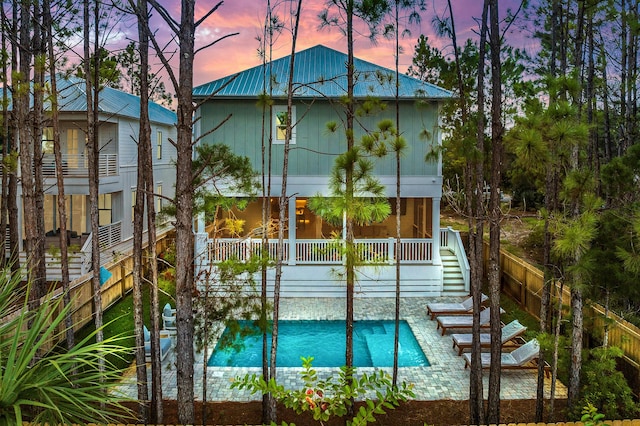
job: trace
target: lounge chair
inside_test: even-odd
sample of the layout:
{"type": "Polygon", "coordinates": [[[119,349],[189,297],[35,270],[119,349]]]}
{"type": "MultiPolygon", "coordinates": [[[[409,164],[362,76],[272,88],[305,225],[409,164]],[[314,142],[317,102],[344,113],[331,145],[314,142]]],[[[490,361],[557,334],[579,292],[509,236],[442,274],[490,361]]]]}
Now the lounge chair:
{"type": "MultiPolygon", "coordinates": [[[[503,346],[510,342],[514,342],[519,339],[522,339],[521,335],[525,332],[527,328],[521,324],[520,324],[518,320],[514,320],[503,327],[501,331],[502,335],[501,338],[501,342],[503,346]]],[[[472,334],[468,333],[456,334],[451,335],[453,342],[453,348],[458,348],[458,355],[460,356],[465,349],[471,349],[472,345],[472,334]]],[[[490,334],[484,333],[480,333],[480,346],[483,348],[490,347],[491,344],[490,339],[490,334]]],[[[521,341],[522,345],[525,341],[521,341]]]]}
{"type": "MultiPolygon", "coordinates": [[[[161,361],[165,359],[171,348],[173,343],[171,338],[168,333],[164,330],[160,330],[160,337],[159,341],[160,347],[160,353],[161,361]]],[[[151,361],[151,335],[148,329],[145,324],[144,329],[144,336],[145,358],[146,363],[151,361]]]]}
{"type": "Polygon", "coordinates": [[[175,334],[176,330],[176,309],[173,309],[169,303],[166,303],[163,309],[162,315],[163,323],[163,329],[175,334]]]}
{"type": "MultiPolygon", "coordinates": [[[[539,344],[536,339],[532,339],[532,340],[519,347],[512,352],[501,354],[501,369],[537,369],[540,350],[539,344]]],[[[491,361],[491,353],[481,353],[481,360],[482,368],[489,368],[491,361]]],[[[465,368],[470,367],[471,363],[471,352],[463,354],[465,361],[465,368]]],[[[549,375],[549,368],[547,364],[545,364],[545,371],[548,378],[549,375]]]]}
{"type": "MultiPolygon", "coordinates": [[[[470,296],[462,302],[446,303],[431,303],[427,304],[427,312],[430,316],[430,320],[434,320],[436,316],[441,315],[448,315],[467,314],[472,312],[473,306],[473,298],[474,297],[470,296]]],[[[489,298],[484,294],[482,294],[482,303],[489,298]]]]}
{"type": "MultiPolygon", "coordinates": [[[[467,314],[465,315],[441,316],[437,317],[437,329],[442,329],[442,334],[443,336],[448,328],[461,329],[471,329],[473,325],[473,314],[467,314]]],[[[490,325],[490,308],[480,311],[480,327],[487,329],[490,325]]],[[[500,312],[504,314],[504,310],[501,307],[500,312]]]]}

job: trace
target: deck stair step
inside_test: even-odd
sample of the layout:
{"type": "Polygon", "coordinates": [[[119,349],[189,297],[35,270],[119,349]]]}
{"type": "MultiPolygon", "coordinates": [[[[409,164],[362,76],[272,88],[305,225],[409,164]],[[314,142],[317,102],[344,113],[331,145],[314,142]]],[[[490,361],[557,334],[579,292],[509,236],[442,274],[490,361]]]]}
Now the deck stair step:
{"type": "Polygon", "coordinates": [[[363,330],[363,335],[369,336],[371,335],[375,335],[377,336],[386,334],[386,330],[384,326],[376,324],[368,326],[366,329],[363,330]]]}
{"type": "Polygon", "coordinates": [[[465,289],[464,277],[456,256],[448,250],[444,249],[440,252],[443,266],[443,295],[453,296],[464,295],[468,293],[465,289]]]}
{"type": "Polygon", "coordinates": [[[374,335],[367,335],[365,338],[371,359],[372,359],[373,365],[378,366],[393,366],[394,338],[394,334],[376,334],[374,335]]]}

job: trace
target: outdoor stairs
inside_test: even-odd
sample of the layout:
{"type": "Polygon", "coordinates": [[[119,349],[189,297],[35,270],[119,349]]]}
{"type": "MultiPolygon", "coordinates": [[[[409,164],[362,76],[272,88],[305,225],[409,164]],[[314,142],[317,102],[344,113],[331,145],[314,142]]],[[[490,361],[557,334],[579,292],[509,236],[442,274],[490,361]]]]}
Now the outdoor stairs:
{"type": "Polygon", "coordinates": [[[465,290],[465,284],[461,268],[455,255],[450,251],[446,249],[441,249],[440,253],[443,266],[443,289],[442,296],[463,296],[468,295],[469,291],[465,290]]]}
{"type": "MultiPolygon", "coordinates": [[[[45,255],[46,273],[47,281],[52,282],[58,282],[62,280],[62,275],[59,254],[53,255],[48,252],[45,255]]],[[[78,254],[70,254],[68,263],[69,269],[69,279],[72,281],[82,275],[82,260],[78,254]]],[[[28,261],[26,252],[20,252],[20,265],[26,266],[28,261]]]]}

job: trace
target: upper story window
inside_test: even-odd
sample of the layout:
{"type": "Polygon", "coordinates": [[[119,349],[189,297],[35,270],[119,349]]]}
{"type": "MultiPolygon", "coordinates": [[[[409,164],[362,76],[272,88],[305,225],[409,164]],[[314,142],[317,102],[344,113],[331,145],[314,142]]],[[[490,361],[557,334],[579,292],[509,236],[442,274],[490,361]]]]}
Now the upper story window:
{"type": "Polygon", "coordinates": [[[137,194],[137,190],[136,188],[132,188],[131,193],[131,218],[132,222],[134,221],[135,213],[135,207],[137,194]]]}
{"type": "MultiPolygon", "coordinates": [[[[295,106],[292,106],[290,121],[287,118],[287,106],[278,105],[273,107],[273,121],[274,125],[273,132],[274,137],[273,142],[275,144],[285,144],[286,130],[288,121],[293,125],[296,123],[296,111],[295,106]]],[[[292,144],[296,144],[296,128],[292,126],[290,142],[292,144]]]]}
{"type": "Polygon", "coordinates": [[[54,154],[54,148],[53,127],[44,127],[42,135],[42,154],[54,154]]]}
{"type": "Polygon", "coordinates": [[[161,211],[163,207],[162,188],[162,184],[161,182],[157,184],[156,191],[156,213],[162,212],[161,211]]]}
{"type": "Polygon", "coordinates": [[[162,142],[163,144],[162,135],[162,131],[158,130],[157,133],[157,159],[162,159],[162,142]]]}

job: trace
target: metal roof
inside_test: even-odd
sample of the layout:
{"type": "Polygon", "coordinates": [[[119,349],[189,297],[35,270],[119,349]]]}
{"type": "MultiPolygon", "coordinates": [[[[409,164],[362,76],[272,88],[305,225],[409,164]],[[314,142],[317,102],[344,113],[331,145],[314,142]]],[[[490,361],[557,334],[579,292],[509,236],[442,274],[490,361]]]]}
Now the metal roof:
{"type": "MultiPolygon", "coordinates": [[[[322,45],[317,45],[295,54],[294,81],[295,98],[338,98],[345,95],[347,88],[346,67],[347,55],[322,45]]],[[[194,97],[202,99],[213,95],[217,98],[254,98],[265,92],[263,81],[263,65],[259,66],[195,87],[193,91],[194,97]]],[[[355,77],[354,97],[361,98],[372,96],[383,98],[395,98],[395,71],[374,64],[354,57],[355,77]]],[[[434,85],[400,73],[399,78],[399,94],[402,99],[446,99],[454,97],[451,92],[434,85]]],[[[267,76],[271,74],[273,83],[273,97],[285,97],[291,56],[286,56],[266,64],[267,76]]]]}
{"type": "MultiPolygon", "coordinates": [[[[138,120],[140,116],[140,97],[115,89],[109,87],[105,87],[99,91],[99,102],[98,107],[100,112],[109,115],[130,117],[138,120]]],[[[87,110],[86,95],[86,84],[84,79],[72,76],[58,76],[57,80],[58,100],[58,107],[60,112],[68,113],[75,112],[84,112],[87,110]]],[[[152,122],[172,125],[176,123],[176,113],[156,103],[149,102],[149,115],[152,122]]],[[[45,110],[50,110],[50,105],[45,96],[45,110]]]]}

